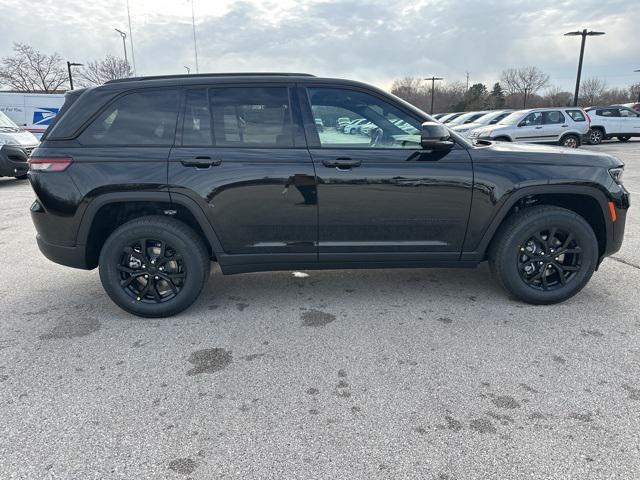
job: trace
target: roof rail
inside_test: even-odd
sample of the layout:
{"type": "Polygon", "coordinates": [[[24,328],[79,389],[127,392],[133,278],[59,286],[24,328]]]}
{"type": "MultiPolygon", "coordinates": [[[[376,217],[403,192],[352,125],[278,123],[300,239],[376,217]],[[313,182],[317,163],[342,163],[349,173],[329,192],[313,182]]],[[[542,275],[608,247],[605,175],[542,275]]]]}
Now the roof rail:
{"type": "Polygon", "coordinates": [[[190,74],[175,74],[169,75],[147,76],[123,78],[111,80],[104,83],[108,84],[135,81],[172,79],[193,78],[224,77],[235,77],[239,76],[243,77],[262,76],[295,76],[314,77],[314,75],[303,73],[270,72],[241,72],[239,73],[212,73],[190,74]]]}

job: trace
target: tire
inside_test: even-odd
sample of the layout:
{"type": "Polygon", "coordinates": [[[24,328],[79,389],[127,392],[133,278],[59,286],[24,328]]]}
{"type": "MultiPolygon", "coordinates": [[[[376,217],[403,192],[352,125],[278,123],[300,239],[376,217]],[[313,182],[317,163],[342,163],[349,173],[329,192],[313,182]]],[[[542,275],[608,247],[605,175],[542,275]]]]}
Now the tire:
{"type": "Polygon", "coordinates": [[[601,129],[597,128],[593,129],[591,129],[588,133],[588,140],[590,145],[597,145],[601,143],[604,137],[604,133],[601,129]]]}
{"type": "Polygon", "coordinates": [[[28,178],[28,175],[26,174],[22,174],[24,175],[19,175],[15,177],[16,179],[20,180],[24,180],[28,178]]]}
{"type": "Polygon", "coordinates": [[[596,267],[598,258],[598,242],[592,229],[583,217],[570,210],[553,206],[536,206],[524,210],[509,217],[502,225],[494,238],[489,253],[489,262],[492,272],[504,289],[520,300],[532,304],[554,304],[568,299],[580,291],[590,279],[596,267]],[[571,237],[566,247],[563,245],[570,233],[571,237]],[[525,271],[530,268],[534,268],[529,274],[525,271]],[[534,240],[537,233],[540,241],[534,240]],[[567,253],[558,253],[567,249],[567,253]]]}
{"type": "Polygon", "coordinates": [[[568,148],[578,148],[580,145],[580,140],[578,136],[572,134],[568,134],[561,138],[560,142],[559,142],[561,146],[568,148]]]}
{"type": "Polygon", "coordinates": [[[628,136],[618,136],[617,139],[621,142],[626,142],[632,137],[628,136]]]}
{"type": "Polygon", "coordinates": [[[188,308],[198,297],[209,276],[210,266],[210,258],[202,239],[188,226],[174,219],[160,216],[148,216],[135,219],[124,224],[118,228],[108,237],[101,250],[99,261],[99,274],[104,289],[114,303],[129,313],[143,317],[165,317],[174,315],[188,308]]]}

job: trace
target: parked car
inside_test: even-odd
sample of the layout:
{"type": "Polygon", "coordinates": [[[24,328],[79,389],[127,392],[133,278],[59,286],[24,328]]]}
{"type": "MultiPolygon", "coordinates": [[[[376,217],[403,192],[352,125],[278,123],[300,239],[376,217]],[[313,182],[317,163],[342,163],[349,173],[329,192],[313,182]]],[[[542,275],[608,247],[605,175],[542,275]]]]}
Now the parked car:
{"type": "Polygon", "coordinates": [[[39,142],[37,138],[31,133],[20,128],[9,118],[4,113],[0,112],[0,177],[4,176],[15,177],[19,179],[25,179],[28,169],[28,158],[39,142]]]}
{"type": "Polygon", "coordinates": [[[460,125],[457,125],[451,128],[458,133],[467,136],[475,129],[488,125],[493,125],[497,123],[508,115],[514,111],[512,110],[494,110],[496,111],[491,111],[471,122],[460,125]]]}
{"type": "Polygon", "coordinates": [[[343,132],[347,134],[354,134],[359,132],[359,127],[363,124],[365,124],[369,122],[364,118],[358,118],[350,123],[344,127],[343,132]]]}
{"type": "Polygon", "coordinates": [[[590,144],[595,145],[600,143],[605,139],[617,138],[620,141],[627,141],[632,137],[640,136],[640,112],[637,112],[626,106],[608,106],[606,107],[590,107],[586,111],[591,120],[591,129],[589,132],[588,140],[590,144]]]}
{"type": "Polygon", "coordinates": [[[315,121],[316,127],[318,130],[319,131],[323,131],[324,129],[324,124],[322,119],[320,118],[316,118],[314,119],[315,121]]]}
{"type": "Polygon", "coordinates": [[[171,316],[193,304],[208,281],[211,261],[217,262],[223,274],[273,270],[384,267],[473,267],[486,260],[501,285],[518,299],[539,305],[563,301],[581,290],[605,257],[620,250],[630,198],[621,181],[624,164],[611,155],[486,141],[471,143],[413,106],[384,91],[362,83],[296,74],[210,74],[124,79],[69,93],[58,117],[30,158],[29,180],[37,197],[30,209],[41,251],[54,262],[81,269],[99,268],[100,280],[110,298],[124,310],[145,317],[171,316]],[[340,107],[379,125],[375,136],[369,140],[317,128],[312,112],[330,112],[340,107]],[[415,128],[410,135],[391,121],[399,119],[415,128]]]}
{"type": "Polygon", "coordinates": [[[586,113],[580,108],[572,107],[570,108],[544,108],[521,110],[511,113],[494,125],[487,126],[476,129],[470,133],[469,138],[476,139],[485,139],[501,141],[541,143],[552,143],[571,148],[579,147],[583,138],[589,131],[589,122],[586,113]]]}
{"type": "Polygon", "coordinates": [[[62,106],[64,102],[64,94],[56,93],[33,93],[11,92],[0,92],[0,112],[4,113],[17,125],[25,130],[34,134],[38,140],[42,134],[51,123],[62,106]]]}
{"type": "Polygon", "coordinates": [[[633,110],[638,111],[640,111],[640,102],[630,102],[632,103],[628,103],[621,105],[630,108],[633,110]]]}
{"type": "Polygon", "coordinates": [[[336,120],[336,129],[339,131],[343,131],[344,127],[350,123],[351,119],[348,117],[341,117],[336,120]]]}
{"type": "Polygon", "coordinates": [[[447,121],[447,125],[452,128],[461,125],[470,123],[481,117],[490,111],[475,111],[473,112],[467,112],[448,122],[447,121]]]}
{"type": "Polygon", "coordinates": [[[438,120],[443,123],[446,124],[450,122],[455,119],[461,115],[465,113],[466,112],[457,112],[453,113],[450,113],[444,116],[439,119],[438,120]]]}

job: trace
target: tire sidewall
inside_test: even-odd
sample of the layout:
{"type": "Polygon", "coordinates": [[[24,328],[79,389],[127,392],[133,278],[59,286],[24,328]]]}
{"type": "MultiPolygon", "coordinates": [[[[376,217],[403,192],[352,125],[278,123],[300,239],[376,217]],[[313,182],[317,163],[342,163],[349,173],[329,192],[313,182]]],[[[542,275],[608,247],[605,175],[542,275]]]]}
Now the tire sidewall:
{"type": "Polygon", "coordinates": [[[206,278],[207,273],[196,255],[189,254],[199,246],[194,246],[192,241],[173,229],[151,225],[123,225],[108,238],[101,251],[99,262],[99,272],[101,281],[105,290],[111,299],[119,306],[125,310],[136,315],[147,317],[160,317],[173,315],[189,307],[198,297],[206,278]],[[182,288],[174,298],[160,304],[139,302],[124,291],[119,283],[121,278],[116,266],[120,264],[124,248],[142,238],[165,241],[175,249],[182,257],[186,274],[182,288]]]}
{"type": "Polygon", "coordinates": [[[578,137],[578,136],[571,134],[567,135],[566,135],[561,139],[560,144],[561,145],[566,148],[578,148],[580,145],[580,141],[578,137]],[[566,141],[569,139],[574,139],[576,143],[575,142],[575,146],[570,146],[566,145],[566,141]]]}
{"type": "Polygon", "coordinates": [[[590,226],[582,219],[571,213],[554,212],[550,215],[542,215],[516,226],[510,237],[506,241],[501,253],[500,263],[502,267],[501,275],[504,286],[517,297],[530,303],[539,304],[549,304],[564,301],[579,292],[590,279],[596,267],[598,256],[598,245],[597,240],[590,226]],[[570,230],[582,250],[581,269],[564,287],[550,291],[541,291],[528,286],[520,276],[517,260],[520,246],[535,233],[555,227],[562,230],[570,230]]]}
{"type": "Polygon", "coordinates": [[[604,135],[601,130],[597,129],[592,129],[589,133],[589,143],[592,145],[597,145],[601,143],[604,137],[604,135]],[[597,132],[598,136],[596,140],[593,139],[592,135],[597,132]]]}

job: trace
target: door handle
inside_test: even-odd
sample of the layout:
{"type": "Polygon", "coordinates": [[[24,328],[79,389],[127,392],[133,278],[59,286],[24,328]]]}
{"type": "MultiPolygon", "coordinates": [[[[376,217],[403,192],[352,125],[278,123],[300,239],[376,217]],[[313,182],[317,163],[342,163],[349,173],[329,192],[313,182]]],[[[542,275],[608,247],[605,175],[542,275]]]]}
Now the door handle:
{"type": "Polygon", "coordinates": [[[568,124],[564,124],[562,125],[560,126],[564,128],[568,127],[568,124]]]}
{"type": "Polygon", "coordinates": [[[217,166],[222,163],[222,159],[213,159],[208,156],[199,156],[189,159],[184,159],[180,161],[182,165],[187,167],[204,168],[208,168],[212,166],[217,166]]]}
{"type": "Polygon", "coordinates": [[[536,126],[535,129],[542,129],[542,126],[536,126]]]}
{"type": "Polygon", "coordinates": [[[349,169],[355,167],[361,166],[361,159],[353,159],[345,157],[340,157],[335,159],[329,160],[323,160],[322,164],[326,167],[334,167],[338,169],[349,169]]]}

